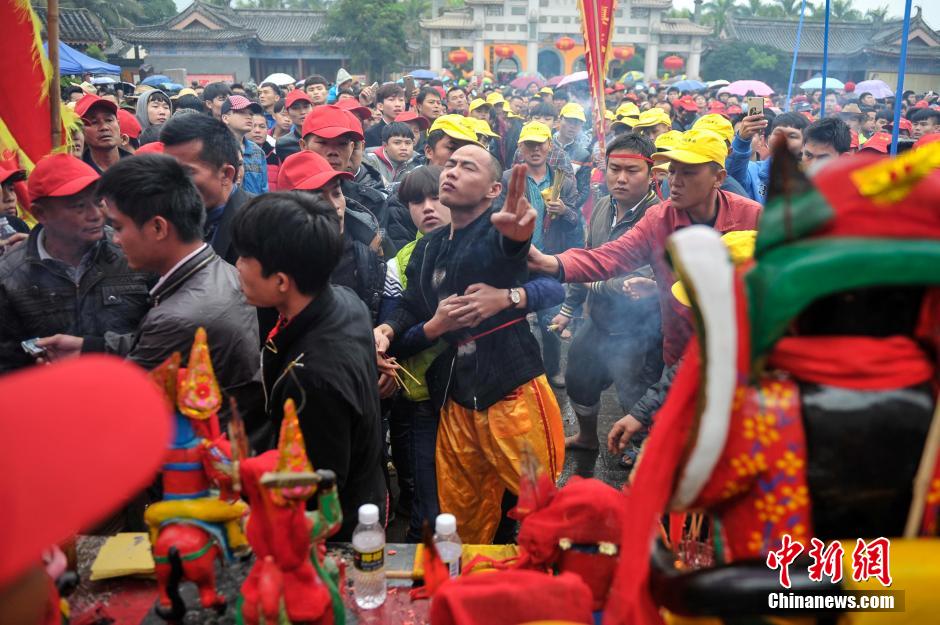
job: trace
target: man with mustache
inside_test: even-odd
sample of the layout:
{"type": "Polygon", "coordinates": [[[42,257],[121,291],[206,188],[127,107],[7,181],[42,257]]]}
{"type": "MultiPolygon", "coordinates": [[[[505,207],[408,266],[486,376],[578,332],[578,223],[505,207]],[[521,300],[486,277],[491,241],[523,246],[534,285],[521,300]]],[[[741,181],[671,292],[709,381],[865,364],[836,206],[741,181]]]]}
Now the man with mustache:
{"type": "Polygon", "coordinates": [[[84,142],[86,147],[83,158],[99,175],[121,159],[133,155],[120,147],[122,141],[120,127],[117,114],[118,107],[114,102],[90,94],[85,96],[75,105],[75,112],[82,119],[84,127],[84,142]]]}

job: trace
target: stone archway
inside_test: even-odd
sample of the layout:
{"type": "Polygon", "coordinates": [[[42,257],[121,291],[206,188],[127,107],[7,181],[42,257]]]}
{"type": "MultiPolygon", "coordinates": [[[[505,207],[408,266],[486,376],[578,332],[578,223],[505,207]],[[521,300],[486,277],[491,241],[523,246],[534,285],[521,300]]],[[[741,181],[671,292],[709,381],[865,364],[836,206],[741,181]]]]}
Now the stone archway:
{"type": "Polygon", "coordinates": [[[575,59],[572,65],[572,73],[580,71],[586,71],[587,67],[585,57],[583,54],[575,59]]]}
{"type": "Polygon", "coordinates": [[[511,58],[501,58],[496,62],[495,73],[518,73],[521,68],[521,64],[517,56],[513,55],[511,58]]]}
{"type": "Polygon", "coordinates": [[[556,50],[546,49],[539,51],[537,64],[538,72],[547,79],[555,76],[564,74],[563,60],[560,54],[556,50]]]}

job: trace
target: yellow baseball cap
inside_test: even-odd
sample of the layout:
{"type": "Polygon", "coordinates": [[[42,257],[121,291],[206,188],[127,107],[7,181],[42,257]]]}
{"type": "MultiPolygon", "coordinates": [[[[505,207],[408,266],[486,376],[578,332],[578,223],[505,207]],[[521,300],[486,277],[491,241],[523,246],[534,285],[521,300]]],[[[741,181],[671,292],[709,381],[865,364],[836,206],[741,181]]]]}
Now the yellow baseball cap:
{"type": "Polygon", "coordinates": [[[469,111],[473,111],[483,106],[493,106],[488,102],[481,98],[476,98],[470,102],[469,107],[469,111]]]}
{"type": "Polygon", "coordinates": [[[605,111],[604,115],[606,120],[613,121],[616,119],[615,113],[609,110],[605,110],[605,111]]]}
{"type": "Polygon", "coordinates": [[[703,129],[712,131],[720,135],[730,142],[734,137],[734,129],[730,121],[722,115],[716,114],[705,114],[695,121],[691,129],[703,129]]]}
{"type": "Polygon", "coordinates": [[[465,117],[455,114],[447,114],[439,117],[433,122],[429,129],[429,133],[439,129],[449,136],[456,140],[480,145],[475,131],[470,125],[465,117]]]}
{"type": "Polygon", "coordinates": [[[657,150],[666,151],[673,149],[682,142],[683,134],[682,132],[675,130],[670,130],[656,137],[654,144],[657,150]]]}
{"type": "Polygon", "coordinates": [[[551,129],[546,125],[540,122],[533,121],[526,124],[522,127],[518,141],[520,144],[524,142],[529,141],[540,143],[550,140],[551,136],[551,129]]]}
{"type": "Polygon", "coordinates": [[[653,153],[653,162],[672,161],[689,164],[715,163],[724,168],[728,153],[728,147],[722,136],[710,130],[694,129],[684,133],[681,142],[668,151],[653,153]]]}
{"type": "Polygon", "coordinates": [[[495,105],[506,101],[502,93],[496,91],[487,95],[485,101],[491,105],[495,105]]]}
{"type": "Polygon", "coordinates": [[[547,87],[542,87],[539,91],[539,93],[550,95],[553,95],[553,90],[551,87],[545,86],[547,87]]]}
{"type": "Polygon", "coordinates": [[[616,110],[616,117],[632,117],[636,118],[640,116],[640,111],[636,104],[630,101],[621,103],[616,110]]]}
{"type": "Polygon", "coordinates": [[[183,96],[190,95],[196,96],[197,92],[191,88],[182,88],[175,96],[171,96],[171,100],[176,100],[183,96]]]}
{"type": "Polygon", "coordinates": [[[660,124],[663,124],[671,127],[671,120],[668,114],[663,109],[656,107],[654,107],[640,113],[638,121],[634,124],[634,128],[640,128],[653,127],[660,124]]]}
{"type": "MultiPolygon", "coordinates": [[[[735,266],[739,266],[754,256],[757,231],[753,230],[742,230],[729,232],[723,235],[721,239],[728,249],[729,255],[732,262],[735,266]]],[[[686,307],[691,307],[691,302],[685,289],[681,281],[677,281],[672,285],[671,290],[675,298],[686,307]]]]}
{"type": "Polygon", "coordinates": [[[465,118],[464,121],[477,135],[483,135],[491,137],[500,137],[497,133],[493,132],[490,126],[486,120],[484,120],[473,118],[465,118]]]}
{"type": "Polygon", "coordinates": [[[581,105],[575,102],[570,102],[561,108],[559,115],[561,117],[575,119],[585,122],[587,121],[584,109],[581,105]]]}

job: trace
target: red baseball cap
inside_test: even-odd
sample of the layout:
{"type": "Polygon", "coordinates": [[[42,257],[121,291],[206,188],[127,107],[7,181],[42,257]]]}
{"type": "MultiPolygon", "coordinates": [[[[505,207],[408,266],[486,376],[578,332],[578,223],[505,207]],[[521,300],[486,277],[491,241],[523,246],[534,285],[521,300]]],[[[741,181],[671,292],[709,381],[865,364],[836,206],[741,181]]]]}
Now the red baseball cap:
{"type": "Polygon", "coordinates": [[[708,105],[708,113],[722,113],[726,112],[726,107],[724,103],[718,100],[712,100],[708,105]]]}
{"type": "Polygon", "coordinates": [[[101,107],[105,108],[116,115],[118,112],[118,105],[111,101],[91,94],[85,94],[75,105],[75,112],[80,118],[85,119],[90,110],[94,107],[101,107]]]}
{"type": "Polygon", "coordinates": [[[411,110],[401,112],[394,120],[396,122],[405,122],[403,123],[413,122],[417,123],[421,128],[421,129],[426,131],[430,127],[430,123],[428,119],[411,110]]]}
{"type": "Polygon", "coordinates": [[[135,155],[150,153],[154,154],[160,154],[164,153],[165,145],[161,142],[157,141],[148,143],[142,146],[136,150],[135,155]]]}
{"type": "Polygon", "coordinates": [[[725,113],[729,115],[734,115],[743,113],[743,109],[738,105],[731,105],[726,108],[725,113]]]}
{"type": "Polygon", "coordinates": [[[854,92],[856,86],[855,82],[850,81],[845,83],[844,84],[844,92],[846,93],[850,93],[854,92]]]}
{"type": "Polygon", "coordinates": [[[239,94],[234,94],[227,97],[221,108],[221,114],[227,114],[233,111],[240,111],[249,110],[251,113],[261,115],[264,111],[260,104],[253,102],[246,97],[239,94]]]}
{"type": "Polygon", "coordinates": [[[364,139],[361,122],[357,116],[334,105],[321,105],[314,108],[305,120],[302,129],[301,137],[313,134],[328,139],[339,137],[345,134],[352,134],[359,141],[364,139]]]}
{"type": "Polygon", "coordinates": [[[33,200],[44,197],[66,197],[79,193],[92,184],[96,183],[100,176],[90,165],[68,153],[58,153],[45,156],[38,162],[29,177],[28,188],[30,196],[33,200]]]}
{"type": "Polygon", "coordinates": [[[28,419],[0,418],[0,437],[7,442],[0,479],[0,501],[5,509],[0,519],[0,587],[6,585],[39,563],[43,550],[93,526],[150,482],[165,457],[173,426],[169,407],[156,386],[139,367],[112,356],[91,355],[45,367],[35,367],[0,378],[5,415],[28,415],[28,419]]]}
{"type": "Polygon", "coordinates": [[[279,169],[277,180],[277,187],[279,191],[298,190],[318,190],[335,178],[353,179],[353,175],[349,172],[334,170],[326,159],[314,152],[308,150],[304,150],[288,156],[282,163],[279,169]]]}
{"type": "Polygon", "coordinates": [[[850,148],[857,150],[859,147],[859,139],[857,131],[853,130],[850,130],[851,137],[850,148]]]}
{"type": "Polygon", "coordinates": [[[304,91],[300,89],[294,89],[285,97],[285,108],[290,108],[291,106],[299,101],[308,102],[312,107],[313,102],[309,95],[304,91]]]}
{"type": "Polygon", "coordinates": [[[118,121],[121,134],[125,134],[134,139],[138,139],[143,129],[135,115],[124,109],[119,109],[117,112],[118,121]]]}
{"type": "Polygon", "coordinates": [[[698,111],[698,106],[693,99],[689,96],[683,96],[674,102],[674,106],[675,105],[687,111],[698,111]]]}
{"type": "Polygon", "coordinates": [[[24,169],[20,169],[16,163],[15,158],[11,157],[12,158],[0,160],[0,184],[8,182],[17,182],[26,180],[26,173],[24,169]]]}
{"type": "Polygon", "coordinates": [[[860,150],[869,150],[884,154],[888,153],[892,138],[891,134],[884,132],[880,132],[872,135],[865,143],[861,145],[860,150]]]}
{"type": "Polygon", "coordinates": [[[360,104],[356,98],[345,98],[338,101],[337,106],[342,109],[350,112],[357,116],[362,121],[364,121],[372,118],[373,116],[372,110],[360,104]]]}
{"type": "Polygon", "coordinates": [[[899,126],[901,131],[906,130],[909,134],[913,132],[913,123],[908,119],[902,117],[899,122],[899,126]]]}

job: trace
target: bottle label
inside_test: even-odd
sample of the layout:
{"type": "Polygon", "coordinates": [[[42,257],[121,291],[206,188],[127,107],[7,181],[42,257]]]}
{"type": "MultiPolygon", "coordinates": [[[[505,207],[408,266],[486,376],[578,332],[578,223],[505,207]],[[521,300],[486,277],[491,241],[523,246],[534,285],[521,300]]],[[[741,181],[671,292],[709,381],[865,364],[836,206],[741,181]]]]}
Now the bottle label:
{"type": "Polygon", "coordinates": [[[372,552],[366,552],[354,551],[354,566],[356,570],[367,572],[374,572],[380,570],[384,567],[384,547],[372,552]]]}
{"type": "Polygon", "coordinates": [[[461,570],[461,558],[459,557],[454,561],[448,563],[449,577],[454,578],[459,577],[461,570]]]}

